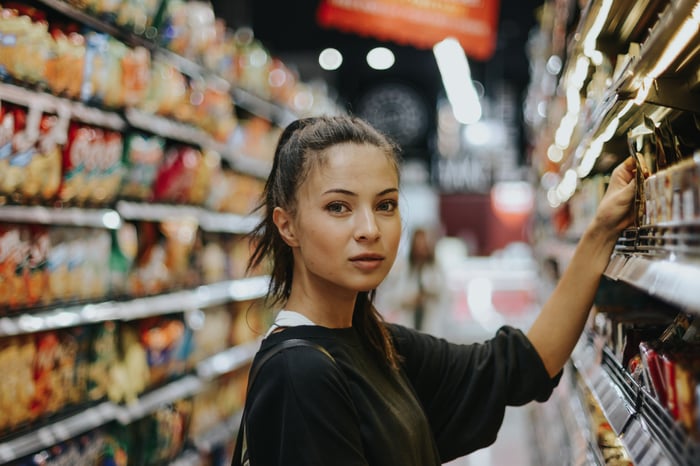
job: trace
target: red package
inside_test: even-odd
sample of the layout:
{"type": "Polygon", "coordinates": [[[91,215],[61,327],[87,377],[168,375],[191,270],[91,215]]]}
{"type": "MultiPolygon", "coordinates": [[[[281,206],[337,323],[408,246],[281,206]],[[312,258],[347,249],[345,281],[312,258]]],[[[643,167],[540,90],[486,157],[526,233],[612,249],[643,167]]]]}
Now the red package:
{"type": "Polygon", "coordinates": [[[667,395],[666,405],[674,419],[679,419],[679,415],[678,400],[676,388],[676,356],[672,353],[663,353],[660,358],[663,370],[667,395]]]}
{"type": "Polygon", "coordinates": [[[97,159],[95,145],[97,138],[97,132],[94,128],[73,122],[70,126],[68,132],[68,139],[63,151],[63,169],[62,182],[59,193],[59,197],[64,202],[82,204],[90,197],[89,177],[97,159]]]}
{"type": "Polygon", "coordinates": [[[667,396],[667,392],[664,374],[656,348],[652,343],[642,342],[639,344],[641,360],[644,367],[644,372],[648,387],[656,397],[662,406],[666,406],[667,396]]]}
{"type": "Polygon", "coordinates": [[[198,149],[188,146],[172,146],[166,150],[164,161],[159,171],[154,184],[154,200],[162,202],[187,203],[190,201],[190,194],[194,186],[198,171],[202,163],[202,154],[198,149]]]}

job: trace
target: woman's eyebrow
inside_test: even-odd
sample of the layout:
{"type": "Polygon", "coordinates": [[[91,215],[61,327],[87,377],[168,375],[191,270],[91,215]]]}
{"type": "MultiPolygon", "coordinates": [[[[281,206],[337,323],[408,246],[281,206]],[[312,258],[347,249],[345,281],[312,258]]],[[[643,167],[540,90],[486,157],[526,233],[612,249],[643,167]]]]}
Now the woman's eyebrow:
{"type": "MultiPolygon", "coordinates": [[[[352,191],[340,188],[333,188],[323,192],[323,195],[330,194],[341,194],[351,196],[357,196],[357,193],[352,191]]],[[[398,188],[392,187],[381,191],[381,192],[377,193],[377,196],[383,196],[391,193],[398,192],[398,188]]]]}

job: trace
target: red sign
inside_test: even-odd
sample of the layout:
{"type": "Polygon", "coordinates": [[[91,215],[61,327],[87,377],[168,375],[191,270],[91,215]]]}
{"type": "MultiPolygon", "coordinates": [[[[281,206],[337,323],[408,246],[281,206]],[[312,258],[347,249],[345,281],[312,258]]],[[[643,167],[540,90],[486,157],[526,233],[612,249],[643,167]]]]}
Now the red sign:
{"type": "Polygon", "coordinates": [[[460,41],[467,55],[477,60],[486,60],[491,57],[495,49],[499,7],[499,0],[321,0],[317,13],[317,21],[321,26],[336,28],[345,31],[374,37],[379,39],[422,48],[432,48],[434,44],[448,37],[453,37],[460,41]]]}

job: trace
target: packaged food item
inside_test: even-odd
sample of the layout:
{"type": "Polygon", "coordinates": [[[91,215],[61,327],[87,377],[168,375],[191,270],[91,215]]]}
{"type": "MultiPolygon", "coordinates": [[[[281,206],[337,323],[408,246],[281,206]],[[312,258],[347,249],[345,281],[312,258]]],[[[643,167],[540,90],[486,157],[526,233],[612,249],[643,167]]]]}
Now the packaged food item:
{"type": "Polygon", "coordinates": [[[63,151],[62,183],[59,192],[59,197],[62,202],[73,204],[85,204],[90,197],[90,188],[89,181],[90,171],[94,166],[95,152],[99,150],[95,148],[98,137],[96,129],[76,122],[71,122],[68,132],[68,139],[63,151]]]}
{"type": "Polygon", "coordinates": [[[137,222],[136,226],[138,241],[138,251],[128,278],[127,293],[132,296],[141,296],[161,293],[168,288],[168,271],[165,264],[166,256],[164,244],[158,230],[158,225],[154,222],[137,222]]]}
{"type": "Polygon", "coordinates": [[[219,282],[227,279],[227,263],[226,252],[218,240],[218,235],[214,233],[205,233],[203,236],[203,243],[200,263],[202,271],[202,283],[209,284],[219,282]]]}
{"type": "Polygon", "coordinates": [[[248,215],[255,211],[260,201],[264,186],[264,181],[255,178],[249,175],[245,175],[231,170],[224,169],[219,172],[215,172],[212,179],[213,183],[209,197],[206,202],[207,207],[212,210],[220,212],[233,213],[241,215],[248,215]]]}
{"type": "Polygon", "coordinates": [[[21,231],[21,227],[17,225],[5,224],[0,224],[0,314],[7,314],[12,310],[17,307],[21,298],[25,293],[25,284],[21,274],[18,276],[17,272],[22,270],[24,258],[24,251],[22,250],[21,231]]]}
{"type": "Polygon", "coordinates": [[[120,51],[122,52],[119,63],[122,74],[120,83],[122,91],[121,95],[116,95],[111,103],[114,106],[123,106],[130,107],[135,106],[144,99],[147,94],[150,80],[151,60],[150,52],[145,47],[139,47],[129,48],[125,47],[120,51]]]}
{"type": "Polygon", "coordinates": [[[29,300],[27,287],[30,268],[28,260],[31,247],[31,234],[26,225],[10,225],[0,226],[0,266],[2,270],[1,275],[8,288],[7,294],[8,298],[7,307],[8,311],[15,311],[27,307],[29,300]]]}
{"type": "Polygon", "coordinates": [[[3,64],[8,75],[18,80],[33,84],[45,85],[46,80],[46,63],[53,50],[53,42],[48,32],[48,27],[45,14],[41,11],[24,3],[14,2],[3,2],[4,9],[0,24],[0,33],[3,38],[0,48],[1,64],[3,64]]]}
{"type": "Polygon", "coordinates": [[[136,132],[130,132],[126,136],[123,161],[127,168],[120,193],[121,198],[142,201],[150,200],[153,195],[153,184],[164,157],[165,141],[159,136],[136,132]]]}
{"type": "Polygon", "coordinates": [[[207,49],[216,42],[216,19],[211,4],[201,1],[192,1],[186,2],[179,0],[168,0],[164,14],[163,25],[161,29],[164,46],[170,50],[189,59],[200,62],[207,49]]]}
{"type": "Polygon", "coordinates": [[[232,322],[232,314],[226,305],[214,307],[203,310],[199,316],[196,328],[192,328],[194,343],[190,359],[189,365],[193,366],[205,359],[228,348],[232,322]]]}
{"type": "Polygon", "coordinates": [[[79,282],[78,295],[79,299],[84,300],[88,300],[103,299],[108,296],[111,277],[110,264],[111,240],[110,231],[102,229],[90,229],[84,231],[84,238],[75,244],[76,247],[79,251],[79,255],[83,260],[79,269],[75,272],[77,276],[81,278],[79,282]]]}
{"type": "Polygon", "coordinates": [[[112,402],[129,404],[135,402],[138,396],[150,385],[150,371],[147,352],[142,346],[139,339],[139,333],[135,323],[122,323],[119,329],[119,345],[120,351],[118,359],[112,363],[109,369],[109,384],[107,390],[107,395],[112,402]]]}
{"type": "Polygon", "coordinates": [[[0,419],[0,435],[8,433],[18,428],[32,419],[31,404],[34,394],[34,380],[32,367],[35,355],[35,346],[32,335],[25,335],[14,337],[0,338],[0,370],[3,375],[3,388],[0,392],[0,411],[3,415],[0,419]]]}
{"type": "Polygon", "coordinates": [[[116,297],[127,295],[128,291],[128,278],[138,252],[138,242],[137,231],[135,225],[131,223],[123,223],[119,229],[111,231],[111,249],[109,263],[109,291],[111,296],[116,297]]]}
{"type": "Polygon", "coordinates": [[[678,410],[678,419],[688,433],[696,439],[700,438],[700,420],[697,416],[700,400],[697,393],[700,389],[700,359],[698,359],[700,352],[696,345],[688,352],[680,355],[676,365],[675,372],[676,377],[675,384],[676,402],[678,410]]]}
{"type": "Polygon", "coordinates": [[[108,34],[95,31],[90,31],[85,34],[86,48],[82,78],[83,83],[81,89],[80,99],[85,102],[101,106],[119,107],[119,98],[122,94],[122,70],[120,64],[120,60],[126,46],[111,38],[108,34]]]}
{"type": "Polygon", "coordinates": [[[85,66],[86,46],[86,39],[79,31],[79,25],[72,23],[66,23],[56,24],[52,23],[50,33],[54,42],[54,53],[48,58],[46,65],[47,85],[53,94],[66,97],[70,99],[79,99],[81,91],[83,72],[85,66]]]}
{"type": "Polygon", "coordinates": [[[115,21],[117,25],[124,27],[133,31],[137,34],[146,34],[148,38],[153,32],[148,30],[156,24],[156,20],[159,10],[164,1],[160,0],[128,0],[119,2],[119,6],[115,21]]]}
{"type": "Polygon", "coordinates": [[[106,398],[109,389],[111,385],[111,373],[112,367],[118,362],[118,334],[119,324],[115,321],[106,321],[95,326],[92,331],[92,340],[88,357],[87,380],[87,397],[89,400],[96,401],[106,398]]]}
{"type": "Polygon", "coordinates": [[[165,241],[165,265],[169,272],[171,286],[176,287],[189,287],[201,283],[197,268],[192,266],[195,259],[194,252],[199,240],[198,233],[198,224],[196,220],[191,218],[182,218],[177,220],[165,220],[160,223],[160,231],[165,241]]]}
{"type": "Polygon", "coordinates": [[[237,125],[237,120],[233,102],[231,95],[228,90],[216,88],[210,85],[206,85],[202,89],[198,91],[202,97],[200,102],[194,108],[193,123],[211,135],[215,140],[223,143],[227,142],[233,133],[237,125]]]}
{"type": "Polygon", "coordinates": [[[47,416],[53,413],[63,406],[64,396],[60,386],[60,374],[58,367],[60,345],[59,338],[56,331],[48,331],[35,335],[36,351],[33,363],[33,373],[34,391],[31,403],[32,418],[37,418],[47,416]]]}
{"type": "Polygon", "coordinates": [[[45,303],[45,293],[48,288],[49,277],[48,266],[48,260],[50,241],[48,228],[40,225],[29,225],[28,229],[30,237],[29,242],[29,252],[27,260],[26,288],[27,292],[26,305],[31,306],[45,303]]]}
{"type": "Polygon", "coordinates": [[[105,130],[97,133],[99,139],[96,141],[98,152],[95,153],[95,165],[90,171],[90,204],[99,206],[110,204],[118,194],[126,171],[122,161],[123,145],[123,137],[121,133],[117,131],[105,130]]]}
{"type": "Polygon", "coordinates": [[[37,150],[35,155],[29,163],[27,169],[25,179],[21,187],[21,192],[24,198],[38,200],[44,203],[53,200],[57,194],[61,184],[62,150],[62,145],[67,141],[67,130],[69,119],[67,115],[56,115],[44,114],[41,119],[39,139],[36,146],[37,150]]]}
{"type": "Polygon", "coordinates": [[[170,117],[175,115],[178,109],[188,106],[187,97],[187,79],[173,64],[169,64],[162,60],[153,60],[152,64],[148,90],[145,97],[141,102],[137,104],[137,108],[141,109],[147,113],[170,117]]]}
{"type": "Polygon", "coordinates": [[[139,340],[141,345],[146,352],[149,372],[149,378],[147,386],[152,387],[160,385],[174,376],[181,375],[183,369],[176,357],[176,350],[181,342],[185,335],[185,325],[181,319],[172,317],[156,317],[139,321],[139,340]]]}
{"type": "Polygon", "coordinates": [[[12,140],[15,130],[14,113],[12,110],[12,106],[0,100],[0,195],[1,197],[6,190],[2,188],[5,183],[4,178],[8,177],[9,161],[13,151],[12,140]]]}
{"type": "Polygon", "coordinates": [[[150,416],[138,422],[133,428],[135,432],[135,437],[139,439],[138,444],[130,456],[135,458],[138,462],[133,464],[167,464],[180,454],[185,444],[186,434],[190,423],[192,407],[192,402],[188,399],[175,401],[172,405],[160,408],[150,416]]]}
{"type": "Polygon", "coordinates": [[[14,125],[10,150],[7,158],[4,162],[0,162],[0,166],[3,170],[3,174],[0,180],[0,194],[15,199],[21,198],[19,190],[27,178],[30,165],[37,155],[36,143],[39,138],[42,112],[40,107],[36,105],[28,107],[10,106],[5,110],[13,113],[12,121],[14,125]]]}
{"type": "Polygon", "coordinates": [[[203,203],[209,193],[210,179],[209,173],[212,167],[208,165],[210,158],[206,158],[200,150],[190,146],[180,145],[174,145],[166,149],[164,161],[160,168],[154,184],[154,200],[161,202],[178,203],[203,203]]]}

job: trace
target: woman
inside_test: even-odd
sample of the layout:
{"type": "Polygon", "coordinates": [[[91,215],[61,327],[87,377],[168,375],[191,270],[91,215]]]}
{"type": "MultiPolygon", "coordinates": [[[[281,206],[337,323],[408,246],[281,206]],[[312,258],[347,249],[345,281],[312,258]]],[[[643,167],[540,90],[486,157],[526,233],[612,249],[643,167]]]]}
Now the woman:
{"type": "Polygon", "coordinates": [[[357,118],[340,116],[302,119],[291,124],[282,132],[264,194],[264,219],[254,232],[257,243],[251,267],[270,258],[272,267],[269,297],[283,306],[252,364],[260,370],[248,391],[245,422],[248,453],[252,466],[320,465],[435,466],[493,443],[506,407],[548,398],[583,328],[597,285],[619,233],[630,223],[634,186],[634,164],[629,160],[616,169],[593,222],[583,236],[565,273],[527,335],[510,327],[501,328],[493,339],[482,344],[458,345],[396,325],[384,324],[372,303],[373,292],[387,274],[395,258],[401,233],[399,208],[399,163],[396,147],[366,123],[357,118]],[[264,356],[290,339],[301,339],[319,345],[333,357],[305,345],[280,350],[258,367],[264,356]]]}
{"type": "Polygon", "coordinates": [[[401,323],[424,332],[436,334],[442,332],[443,319],[451,300],[445,271],[435,256],[435,244],[429,229],[417,226],[411,233],[407,257],[395,262],[392,271],[377,290],[377,302],[381,302],[380,310],[387,319],[396,323],[401,323]]]}

